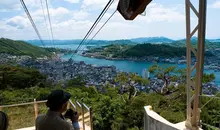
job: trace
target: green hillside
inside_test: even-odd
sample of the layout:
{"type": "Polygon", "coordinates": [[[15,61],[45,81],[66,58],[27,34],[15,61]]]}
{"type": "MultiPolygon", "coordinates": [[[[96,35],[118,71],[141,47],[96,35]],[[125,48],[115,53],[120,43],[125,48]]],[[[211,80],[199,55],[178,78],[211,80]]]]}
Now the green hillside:
{"type": "Polygon", "coordinates": [[[139,58],[148,56],[165,57],[172,57],[179,56],[177,57],[185,56],[186,54],[186,48],[182,47],[175,47],[167,45],[159,44],[154,44],[146,43],[146,44],[128,45],[124,45],[114,44],[106,46],[99,48],[90,49],[90,50],[86,52],[91,53],[97,53],[102,56],[107,56],[112,55],[112,57],[117,58],[128,58],[132,57],[139,58]]]}
{"type": "Polygon", "coordinates": [[[122,53],[118,56],[127,57],[138,57],[151,56],[168,57],[173,57],[177,56],[180,57],[185,55],[186,53],[186,49],[183,47],[175,47],[166,45],[154,44],[139,44],[123,52],[120,52],[122,53]]]}
{"type": "Polygon", "coordinates": [[[6,53],[14,55],[25,55],[32,56],[36,57],[49,56],[52,54],[50,50],[49,52],[49,49],[45,49],[40,47],[35,46],[23,41],[16,41],[4,38],[1,38],[0,41],[0,53],[6,53]]]}
{"type": "MultiPolygon", "coordinates": [[[[208,49],[213,49],[220,48],[220,42],[212,42],[208,40],[205,40],[205,48],[208,49]]],[[[186,39],[181,39],[183,40],[178,40],[171,43],[165,43],[163,44],[168,45],[176,47],[186,47],[186,39]]],[[[197,44],[198,40],[194,38],[191,40],[191,42],[193,47],[197,48],[197,44]]]]}

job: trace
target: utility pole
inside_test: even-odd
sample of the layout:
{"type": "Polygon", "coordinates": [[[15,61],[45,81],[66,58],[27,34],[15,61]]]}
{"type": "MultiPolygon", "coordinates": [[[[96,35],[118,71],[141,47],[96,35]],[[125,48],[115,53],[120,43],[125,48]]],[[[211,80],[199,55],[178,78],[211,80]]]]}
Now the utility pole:
{"type": "Polygon", "coordinates": [[[187,119],[185,124],[188,129],[193,130],[197,130],[199,129],[200,119],[200,110],[199,101],[200,93],[202,90],[203,66],[204,68],[204,54],[206,26],[206,16],[207,0],[199,0],[199,11],[197,11],[193,4],[192,5],[191,0],[185,0],[186,16],[186,36],[187,56],[187,87],[186,85],[187,91],[186,89],[187,97],[187,119]],[[198,25],[194,28],[192,32],[191,31],[191,18],[190,13],[191,9],[197,17],[198,19],[198,25]],[[197,50],[193,47],[191,43],[191,39],[196,32],[198,33],[198,37],[197,50]],[[195,79],[194,83],[191,79],[192,74],[195,69],[196,72],[195,79]],[[192,64],[192,55],[193,53],[196,58],[196,62],[193,66],[192,64]],[[191,95],[192,89],[192,87],[196,89],[194,95],[191,95]]]}

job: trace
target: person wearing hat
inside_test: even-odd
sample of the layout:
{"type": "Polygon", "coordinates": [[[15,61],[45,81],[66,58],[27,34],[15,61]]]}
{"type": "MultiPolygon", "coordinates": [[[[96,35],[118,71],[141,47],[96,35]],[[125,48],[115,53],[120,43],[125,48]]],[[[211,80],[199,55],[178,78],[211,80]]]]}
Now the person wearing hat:
{"type": "MultiPolygon", "coordinates": [[[[65,92],[62,90],[54,90],[50,95],[49,93],[48,99],[46,103],[46,105],[49,109],[45,115],[41,115],[37,117],[36,122],[36,130],[77,130],[81,129],[79,127],[78,120],[79,116],[78,116],[77,112],[72,112],[74,114],[63,117],[65,116],[61,114],[67,110],[67,105],[69,100],[71,96],[69,93],[65,92]],[[70,118],[72,122],[72,124],[69,123],[65,118],[65,117],[70,118]]],[[[70,111],[74,111],[70,109],[71,110],[68,110],[68,113],[71,113],[70,111]]]]}

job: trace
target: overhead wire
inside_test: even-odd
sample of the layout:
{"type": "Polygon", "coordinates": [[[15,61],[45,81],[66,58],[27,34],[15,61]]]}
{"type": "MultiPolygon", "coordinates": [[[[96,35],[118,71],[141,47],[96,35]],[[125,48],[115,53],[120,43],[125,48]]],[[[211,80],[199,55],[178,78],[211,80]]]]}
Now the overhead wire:
{"type": "Polygon", "coordinates": [[[39,32],[30,14],[23,0],[20,0],[21,3],[30,21],[37,35],[40,40],[42,45],[45,47],[45,45],[39,32]]]}
{"type": "Polygon", "coordinates": [[[112,14],[100,28],[93,36],[89,41],[90,42],[87,42],[82,50],[83,51],[86,47],[86,46],[92,42],[92,41],[102,29],[107,23],[114,15],[117,11],[116,9],[112,14]]]}
{"type": "MultiPolygon", "coordinates": [[[[104,8],[94,23],[87,33],[83,39],[80,43],[75,51],[76,53],[85,41],[91,34],[92,32],[100,21],[101,19],[107,11],[114,1],[115,0],[110,0],[104,8]]],[[[71,57],[71,59],[74,55],[74,52],[71,57]]]]}
{"type": "Polygon", "coordinates": [[[46,17],[45,14],[43,3],[43,2],[44,1],[40,0],[41,4],[41,6],[43,14],[46,27],[48,35],[50,40],[50,44],[52,44],[51,39],[49,32],[49,30],[46,17]]]}
{"type": "MultiPolygon", "coordinates": [[[[85,40],[84,42],[85,42],[94,30],[105,14],[113,3],[114,1],[115,0],[110,0],[108,4],[107,2],[106,8],[105,6],[104,11],[101,12],[100,17],[101,18],[97,19],[96,23],[92,29],[91,30],[88,36],[85,40]]],[[[81,47],[82,47],[82,46],[81,45],[81,47]]]]}
{"type": "Polygon", "coordinates": [[[52,42],[55,47],[54,42],[54,38],[52,26],[51,21],[50,13],[48,5],[48,1],[46,0],[45,0],[46,2],[47,11],[49,22],[51,34],[52,38],[52,42]]]}
{"type": "Polygon", "coordinates": [[[214,99],[215,99],[216,95],[217,97],[219,93],[220,95],[220,92],[219,92],[215,95],[203,105],[200,109],[202,109],[210,102],[214,99]]]}

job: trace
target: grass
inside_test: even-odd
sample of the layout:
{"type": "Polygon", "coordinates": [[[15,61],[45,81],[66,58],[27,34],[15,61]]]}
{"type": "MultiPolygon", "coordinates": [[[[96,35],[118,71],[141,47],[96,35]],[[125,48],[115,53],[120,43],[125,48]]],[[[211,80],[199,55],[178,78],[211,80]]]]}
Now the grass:
{"type": "MultiPolygon", "coordinates": [[[[22,128],[31,127],[35,125],[35,118],[34,105],[25,105],[27,106],[11,107],[7,108],[3,108],[3,110],[2,111],[6,113],[8,115],[9,119],[9,126],[8,130],[12,130],[22,128]]],[[[38,104],[38,112],[39,110],[38,114],[45,114],[47,110],[47,109],[44,103],[40,104],[38,104]]]]}

